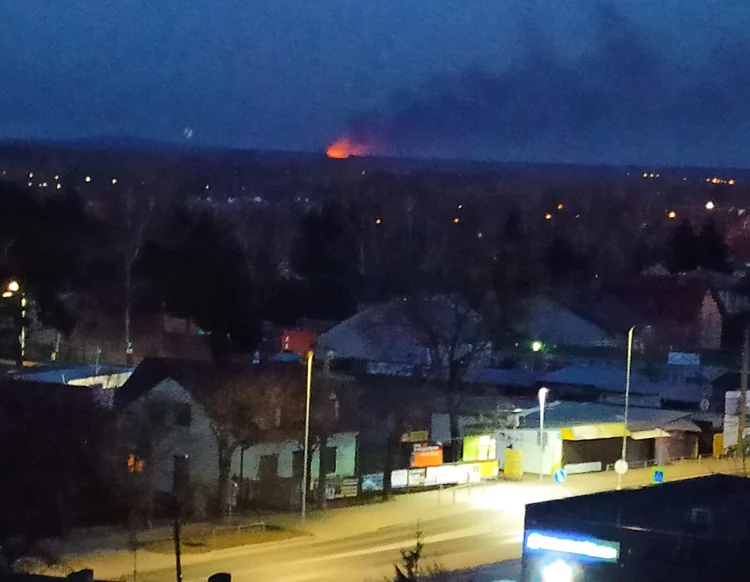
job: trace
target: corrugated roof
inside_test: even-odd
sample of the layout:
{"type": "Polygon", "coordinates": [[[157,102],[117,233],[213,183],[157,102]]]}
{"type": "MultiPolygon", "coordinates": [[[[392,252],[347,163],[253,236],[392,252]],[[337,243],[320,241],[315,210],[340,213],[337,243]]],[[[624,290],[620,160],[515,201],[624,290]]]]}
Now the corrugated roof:
{"type": "MultiPolygon", "coordinates": [[[[548,428],[562,428],[597,424],[616,423],[624,423],[624,411],[622,406],[615,406],[598,403],[585,403],[558,401],[545,407],[544,425],[548,428]]],[[[683,411],[678,411],[648,408],[630,407],[628,427],[629,431],[639,431],[660,428],[667,430],[667,426],[673,426],[673,430],[687,430],[687,425],[673,425],[677,420],[689,419],[690,413],[683,411]]],[[[538,428],[540,419],[538,407],[521,418],[520,428],[538,428]]]]}

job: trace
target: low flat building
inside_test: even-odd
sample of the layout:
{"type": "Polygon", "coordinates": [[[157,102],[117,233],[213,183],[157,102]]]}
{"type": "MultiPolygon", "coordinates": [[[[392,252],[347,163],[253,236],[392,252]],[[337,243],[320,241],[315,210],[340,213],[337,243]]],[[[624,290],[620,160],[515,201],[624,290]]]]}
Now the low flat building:
{"type": "Polygon", "coordinates": [[[713,475],[630,490],[613,491],[527,505],[526,511],[521,582],[631,582],[703,582],[717,580],[746,579],[750,566],[750,523],[745,517],[750,511],[750,479],[727,475],[713,475]]]}

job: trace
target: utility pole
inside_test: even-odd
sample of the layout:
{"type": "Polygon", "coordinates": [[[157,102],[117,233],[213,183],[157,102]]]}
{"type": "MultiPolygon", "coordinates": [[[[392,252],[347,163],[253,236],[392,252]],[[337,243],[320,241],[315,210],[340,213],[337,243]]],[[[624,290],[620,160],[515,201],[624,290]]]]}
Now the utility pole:
{"type": "Polygon", "coordinates": [[[743,330],[742,367],[741,379],[740,402],[738,424],[738,453],[742,459],[742,466],[743,474],[746,474],[746,459],[744,441],[744,436],[746,425],[747,393],[748,389],[748,376],[750,369],[750,324],[746,324],[743,330]]]}
{"type": "Polygon", "coordinates": [[[185,493],[188,470],[188,459],[187,455],[174,455],[173,482],[174,510],[173,532],[176,566],[176,582],[182,582],[181,553],[181,544],[180,540],[181,528],[181,517],[182,501],[185,493]]]}

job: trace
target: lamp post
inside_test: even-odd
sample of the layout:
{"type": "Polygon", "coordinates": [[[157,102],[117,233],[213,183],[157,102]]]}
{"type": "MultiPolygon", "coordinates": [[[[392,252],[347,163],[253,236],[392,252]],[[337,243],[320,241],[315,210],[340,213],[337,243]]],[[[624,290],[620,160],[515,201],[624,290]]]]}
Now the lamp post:
{"type": "Polygon", "coordinates": [[[632,364],[632,353],[635,329],[643,324],[638,324],[630,327],[628,331],[627,342],[626,376],[625,385],[624,412],[624,428],[622,440],[621,458],[623,470],[617,471],[618,479],[617,490],[621,489],[622,479],[622,475],[627,469],[627,462],[626,458],[627,450],[628,423],[629,415],[629,396],[631,380],[632,364]]]}
{"type": "Polygon", "coordinates": [[[19,296],[19,311],[20,315],[18,343],[18,353],[16,359],[16,364],[22,367],[25,358],[26,338],[26,328],[25,323],[27,302],[25,293],[22,289],[20,283],[16,280],[10,280],[2,294],[2,298],[11,298],[18,294],[19,296]]]}
{"type": "Polygon", "coordinates": [[[304,440],[303,463],[303,473],[301,491],[301,520],[304,525],[306,516],[307,491],[308,471],[309,441],[310,423],[311,387],[313,356],[313,352],[311,349],[307,355],[306,395],[305,418],[304,440]]]}
{"type": "Polygon", "coordinates": [[[538,392],[538,396],[540,408],[540,425],[539,432],[540,454],[540,460],[539,481],[542,482],[544,470],[544,420],[545,404],[549,389],[545,387],[541,387],[538,392]]]}

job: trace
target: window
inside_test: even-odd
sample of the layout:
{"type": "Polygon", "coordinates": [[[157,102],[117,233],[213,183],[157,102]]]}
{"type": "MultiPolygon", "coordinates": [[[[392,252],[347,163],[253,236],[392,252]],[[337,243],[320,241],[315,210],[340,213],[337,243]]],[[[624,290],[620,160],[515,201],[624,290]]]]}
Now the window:
{"type": "Polygon", "coordinates": [[[323,466],[327,474],[336,473],[337,447],[325,447],[323,451],[323,466]]]}
{"type": "Polygon", "coordinates": [[[175,425],[186,427],[191,425],[191,408],[190,404],[182,403],[178,403],[175,408],[175,425]]]}

